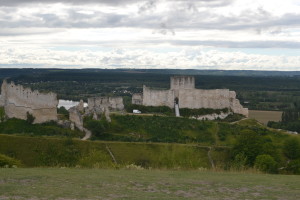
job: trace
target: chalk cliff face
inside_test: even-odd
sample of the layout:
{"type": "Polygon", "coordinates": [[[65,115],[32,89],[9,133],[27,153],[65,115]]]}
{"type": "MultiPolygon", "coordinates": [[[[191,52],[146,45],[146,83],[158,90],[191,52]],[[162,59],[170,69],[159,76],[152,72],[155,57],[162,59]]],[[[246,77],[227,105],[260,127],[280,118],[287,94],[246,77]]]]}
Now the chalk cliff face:
{"type": "Polygon", "coordinates": [[[29,88],[25,88],[21,85],[16,85],[12,82],[8,84],[5,80],[2,85],[1,90],[0,104],[4,107],[7,118],[17,118],[27,120],[27,112],[33,115],[35,119],[34,123],[41,123],[53,120],[57,120],[57,108],[58,102],[56,93],[46,93],[48,94],[41,93],[35,90],[33,91],[29,88]]]}
{"type": "Polygon", "coordinates": [[[188,108],[192,109],[203,108],[207,108],[218,109],[229,108],[235,113],[241,114],[247,116],[248,116],[248,108],[243,108],[238,99],[236,99],[236,93],[227,89],[205,90],[195,88],[195,81],[193,76],[175,76],[171,78],[171,90],[153,90],[145,86],[143,88],[143,93],[141,98],[139,95],[134,94],[133,97],[132,102],[138,104],[148,106],[167,106],[173,109],[174,105],[174,101],[177,101],[179,105],[179,108],[188,108]]]}

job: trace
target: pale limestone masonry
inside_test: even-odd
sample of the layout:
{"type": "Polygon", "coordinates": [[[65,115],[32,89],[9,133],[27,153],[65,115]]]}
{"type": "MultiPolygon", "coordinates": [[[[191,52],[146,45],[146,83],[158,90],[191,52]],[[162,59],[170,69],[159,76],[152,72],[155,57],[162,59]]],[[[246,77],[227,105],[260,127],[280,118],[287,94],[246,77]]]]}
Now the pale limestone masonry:
{"type": "Polygon", "coordinates": [[[169,90],[154,90],[147,87],[143,85],[143,94],[134,94],[132,100],[132,104],[138,104],[148,106],[167,106],[173,109],[174,105],[174,102],[178,100],[179,108],[188,108],[192,109],[203,108],[209,108],[216,109],[231,108],[232,112],[248,116],[248,109],[243,107],[240,103],[238,99],[236,99],[236,93],[227,89],[206,90],[200,89],[195,89],[195,80],[193,76],[173,76],[170,81],[171,89],[169,90]]]}
{"type": "Polygon", "coordinates": [[[88,99],[88,109],[91,113],[96,112],[97,114],[106,113],[104,112],[108,109],[110,111],[119,111],[124,110],[123,98],[121,97],[94,97],[88,99]]]}
{"type": "Polygon", "coordinates": [[[21,85],[16,85],[12,82],[8,84],[4,79],[1,89],[0,105],[4,107],[7,118],[17,118],[27,120],[27,112],[33,115],[35,119],[34,123],[41,123],[53,120],[57,121],[57,108],[58,102],[56,94],[51,92],[46,94],[38,92],[37,90],[32,91],[30,88],[25,88],[21,85]]]}
{"type": "Polygon", "coordinates": [[[78,105],[76,106],[75,106],[69,109],[69,120],[81,131],[85,130],[84,129],[83,124],[83,117],[84,117],[82,112],[80,112],[80,106],[78,105]]]}
{"type": "Polygon", "coordinates": [[[136,93],[132,95],[132,104],[142,105],[143,101],[143,94],[141,93],[136,93]]]}

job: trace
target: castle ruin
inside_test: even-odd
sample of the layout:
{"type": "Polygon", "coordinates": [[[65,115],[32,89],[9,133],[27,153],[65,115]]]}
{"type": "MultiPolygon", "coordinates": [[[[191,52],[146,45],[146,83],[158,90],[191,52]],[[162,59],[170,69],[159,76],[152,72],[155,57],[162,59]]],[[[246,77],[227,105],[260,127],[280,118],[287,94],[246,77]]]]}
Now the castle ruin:
{"type": "Polygon", "coordinates": [[[8,118],[17,118],[27,120],[27,113],[32,114],[35,118],[34,123],[41,123],[53,120],[57,120],[57,108],[58,102],[56,94],[51,92],[46,94],[38,92],[37,90],[32,91],[30,88],[25,88],[21,85],[15,85],[14,82],[8,83],[4,79],[1,89],[0,106],[4,107],[5,113],[8,118]]]}
{"type": "Polygon", "coordinates": [[[247,117],[248,115],[248,109],[243,107],[240,103],[238,99],[236,99],[236,93],[227,89],[204,90],[195,88],[195,80],[194,76],[172,76],[170,79],[170,90],[156,90],[143,86],[143,93],[133,94],[132,99],[132,104],[135,104],[147,106],[167,106],[173,109],[176,104],[181,108],[185,108],[194,109],[204,108],[219,109],[228,108],[234,113],[241,114],[247,117]]]}

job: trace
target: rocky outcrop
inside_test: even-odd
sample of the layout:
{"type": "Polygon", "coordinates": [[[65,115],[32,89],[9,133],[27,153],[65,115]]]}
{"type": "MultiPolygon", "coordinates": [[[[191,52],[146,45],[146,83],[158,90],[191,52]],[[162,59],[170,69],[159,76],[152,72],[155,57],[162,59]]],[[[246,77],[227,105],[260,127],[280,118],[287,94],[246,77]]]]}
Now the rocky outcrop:
{"type": "Polygon", "coordinates": [[[8,84],[4,79],[1,89],[1,93],[0,104],[4,107],[7,118],[17,118],[27,120],[27,113],[32,114],[35,118],[34,123],[41,123],[53,120],[57,121],[57,108],[58,102],[56,94],[51,92],[49,93],[41,93],[36,90],[33,91],[29,88],[25,88],[21,85],[16,85],[12,82],[8,84]]]}

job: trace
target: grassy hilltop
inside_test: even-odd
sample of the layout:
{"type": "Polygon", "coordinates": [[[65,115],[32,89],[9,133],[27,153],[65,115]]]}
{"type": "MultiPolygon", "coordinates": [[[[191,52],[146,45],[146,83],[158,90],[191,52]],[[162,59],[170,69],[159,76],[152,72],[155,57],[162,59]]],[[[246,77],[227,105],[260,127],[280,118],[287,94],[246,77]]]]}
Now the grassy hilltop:
{"type": "Polygon", "coordinates": [[[150,170],[112,170],[86,169],[35,168],[31,169],[4,169],[0,170],[0,199],[46,199],[50,200],[65,199],[75,199],[79,200],[88,199],[92,200],[105,199],[136,199],[140,200],[145,199],[197,199],[210,200],[229,199],[233,200],[248,199],[281,199],[292,200],[300,198],[299,188],[300,180],[298,176],[254,174],[242,173],[231,173],[203,171],[182,171],[150,170]]]}
{"type": "MultiPolygon", "coordinates": [[[[69,132],[68,137],[63,132],[63,128],[58,128],[59,131],[49,133],[45,130],[44,137],[42,132],[21,131],[16,128],[14,133],[7,125],[17,121],[20,125],[20,120],[12,119],[2,123],[0,127],[0,132],[11,135],[0,135],[0,153],[18,159],[26,166],[51,166],[113,168],[123,167],[132,164],[146,168],[192,169],[205,168],[216,168],[224,170],[243,170],[249,168],[257,168],[264,172],[275,173],[300,173],[299,161],[300,147],[299,136],[295,136],[267,128],[253,120],[243,120],[237,123],[231,123],[193,120],[192,119],[160,116],[112,115],[112,122],[108,123],[104,120],[97,120],[87,119],[86,123],[94,135],[93,139],[102,141],[79,141],[77,132],[69,132]]],[[[29,125],[32,129],[36,126],[41,129],[42,125],[29,125]]]]}

